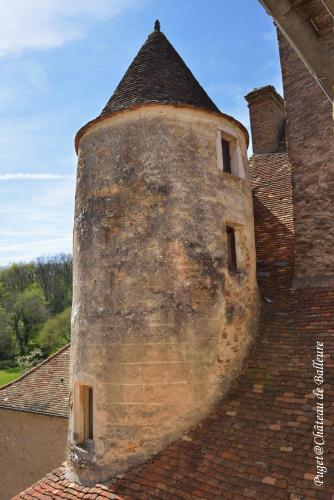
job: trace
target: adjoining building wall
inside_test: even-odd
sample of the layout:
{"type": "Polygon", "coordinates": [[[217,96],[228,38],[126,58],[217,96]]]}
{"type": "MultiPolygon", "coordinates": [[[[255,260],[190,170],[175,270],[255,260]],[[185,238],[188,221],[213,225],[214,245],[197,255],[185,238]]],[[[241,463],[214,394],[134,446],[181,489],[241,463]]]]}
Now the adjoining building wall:
{"type": "Polygon", "coordinates": [[[255,264],[253,209],[247,169],[246,140],[241,128],[221,115],[184,107],[168,105],[153,105],[119,113],[93,125],[81,136],[78,165],[74,239],[74,285],[71,378],[71,404],[69,460],[69,477],[83,482],[94,482],[114,475],[146,460],[208,414],[240,369],[255,329],[258,309],[255,264]],[[94,426],[92,442],[82,446],[78,442],[76,418],[81,418],[78,393],[81,384],[93,387],[94,426]],[[239,178],[218,169],[217,152],[221,146],[220,133],[234,141],[233,157],[239,178]],[[236,230],[238,273],[230,273],[227,268],[226,224],[236,230]]]}
{"type": "MultiPolygon", "coordinates": [[[[333,110],[330,102],[314,78],[284,37],[278,32],[287,120],[287,142],[289,158],[292,166],[294,219],[295,235],[295,286],[318,286],[334,283],[334,157],[333,110]]],[[[329,19],[326,25],[326,19],[318,19],[319,25],[324,27],[320,33],[323,42],[334,54],[334,46],[332,24],[329,19]]]]}
{"type": "Polygon", "coordinates": [[[65,460],[68,422],[67,418],[49,416],[0,408],[0,500],[7,500],[32,484],[44,475],[60,465],[65,460]]]}

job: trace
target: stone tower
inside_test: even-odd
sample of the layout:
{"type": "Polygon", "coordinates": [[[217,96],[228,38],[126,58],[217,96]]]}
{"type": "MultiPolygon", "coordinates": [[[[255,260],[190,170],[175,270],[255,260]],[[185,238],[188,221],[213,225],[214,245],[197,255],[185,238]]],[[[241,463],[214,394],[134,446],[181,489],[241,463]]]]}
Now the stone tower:
{"type": "Polygon", "coordinates": [[[74,291],[71,370],[71,409],[69,439],[68,478],[83,483],[96,482],[110,477],[146,460],[203,418],[224,392],[240,368],[254,331],[257,315],[257,296],[252,202],[247,171],[247,132],[239,122],[217,109],[155,22],[155,30],[149,36],[99,117],[85,125],[77,134],[78,164],[74,232],[74,291]]]}

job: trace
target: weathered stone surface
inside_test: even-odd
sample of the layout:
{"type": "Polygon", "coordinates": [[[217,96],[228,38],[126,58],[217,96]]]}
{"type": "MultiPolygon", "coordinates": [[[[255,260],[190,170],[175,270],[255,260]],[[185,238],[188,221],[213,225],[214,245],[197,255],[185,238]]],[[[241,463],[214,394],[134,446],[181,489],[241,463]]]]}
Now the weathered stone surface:
{"type": "Polygon", "coordinates": [[[245,96],[248,103],[251,125],[253,150],[254,154],[268,153],[286,150],[284,138],[285,132],[285,121],[284,102],[282,98],[271,85],[256,89],[245,96]]]}
{"type": "Polygon", "coordinates": [[[94,386],[94,446],[82,455],[73,441],[73,412],[70,421],[70,461],[71,477],[90,482],[113,475],[145,460],[206,415],[225,390],[240,367],[252,337],[257,317],[257,298],[252,200],[248,181],[226,174],[217,168],[216,140],[218,127],[226,129],[237,138],[247,176],[246,146],[243,131],[223,117],[203,111],[164,105],[157,105],[124,112],[97,123],[88,129],[81,139],[78,166],[74,242],[74,286],[72,360],[72,383],[88,383],[94,386]],[[238,273],[232,275],[227,271],[226,223],[236,228],[238,273]]]}
{"type": "MultiPolygon", "coordinates": [[[[289,158],[293,168],[293,194],[295,237],[295,286],[325,285],[334,279],[334,163],[334,145],[332,108],[331,104],[316,81],[283,36],[279,34],[279,42],[287,117],[287,141],[289,158]]],[[[332,22],[328,14],[316,20],[321,28],[320,36],[333,54],[334,48],[332,22]]]]}

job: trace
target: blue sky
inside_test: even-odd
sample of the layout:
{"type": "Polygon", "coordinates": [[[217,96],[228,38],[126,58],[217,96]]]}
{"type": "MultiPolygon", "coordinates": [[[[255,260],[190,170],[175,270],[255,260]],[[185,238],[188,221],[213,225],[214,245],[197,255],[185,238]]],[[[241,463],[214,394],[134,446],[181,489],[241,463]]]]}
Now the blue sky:
{"type": "Polygon", "coordinates": [[[221,110],[236,117],[248,127],[248,109],[243,96],[254,88],[271,83],[282,92],[277,46],[273,24],[257,0],[140,0],[0,0],[0,247],[0,266],[16,261],[25,261],[60,252],[71,252],[76,158],[73,143],[74,134],[85,123],[99,114],[134,57],[152,29],[155,18],[161,21],[161,28],[213,100],[221,110]]]}

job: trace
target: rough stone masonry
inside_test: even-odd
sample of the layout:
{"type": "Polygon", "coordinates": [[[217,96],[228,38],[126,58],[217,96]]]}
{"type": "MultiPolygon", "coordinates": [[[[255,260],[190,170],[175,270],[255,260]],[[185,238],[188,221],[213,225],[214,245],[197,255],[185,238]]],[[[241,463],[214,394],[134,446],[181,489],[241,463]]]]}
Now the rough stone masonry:
{"type": "Polygon", "coordinates": [[[224,392],[240,368],[255,331],[258,305],[257,294],[252,201],[247,170],[247,134],[241,124],[213,108],[209,99],[164,36],[161,32],[149,36],[143,59],[140,52],[115,93],[121,96],[121,109],[115,111],[115,102],[111,102],[111,111],[79,131],[74,240],[74,288],[71,375],[71,405],[68,472],[70,478],[83,483],[95,482],[110,477],[146,460],[204,417],[224,392]],[[170,63],[172,93],[165,92],[160,102],[141,86],[141,92],[146,95],[145,103],[125,106],[127,88],[135,85],[138,68],[144,73],[148,60],[150,71],[143,85],[157,66],[170,63]],[[83,444],[78,441],[78,422],[82,417],[82,401],[78,394],[82,385],[91,387],[94,395],[93,402],[94,427],[92,440],[83,444]],[[217,144],[221,131],[233,139],[242,177],[221,171],[217,165],[217,144]],[[235,229],[238,267],[234,273],[228,271],[226,225],[235,229]],[[192,87],[177,100],[178,76],[184,72],[186,82],[179,82],[180,88],[192,87]],[[183,96],[195,95],[199,86],[196,105],[184,101],[183,96]],[[153,55],[148,50],[154,41],[153,55]]]}

